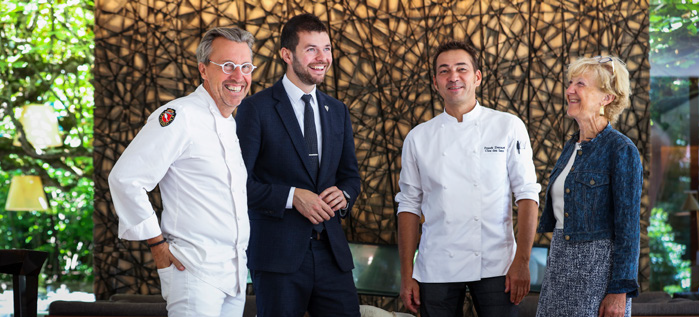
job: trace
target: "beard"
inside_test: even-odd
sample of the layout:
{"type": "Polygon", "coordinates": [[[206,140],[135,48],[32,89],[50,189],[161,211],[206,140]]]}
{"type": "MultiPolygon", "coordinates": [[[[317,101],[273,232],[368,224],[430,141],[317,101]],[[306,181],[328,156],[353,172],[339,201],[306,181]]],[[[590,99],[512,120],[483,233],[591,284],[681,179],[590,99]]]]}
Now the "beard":
{"type": "Polygon", "coordinates": [[[322,83],[324,79],[324,76],[316,80],[310,73],[307,68],[302,65],[292,54],[292,67],[295,73],[298,77],[304,84],[311,85],[318,85],[322,83]]]}

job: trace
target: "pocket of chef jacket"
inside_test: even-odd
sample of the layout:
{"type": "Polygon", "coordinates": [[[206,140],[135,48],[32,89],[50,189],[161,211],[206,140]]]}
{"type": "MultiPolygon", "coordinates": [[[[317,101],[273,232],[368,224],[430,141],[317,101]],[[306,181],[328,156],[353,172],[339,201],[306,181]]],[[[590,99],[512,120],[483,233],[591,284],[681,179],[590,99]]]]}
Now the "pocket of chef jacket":
{"type": "Polygon", "coordinates": [[[172,271],[174,268],[174,264],[172,264],[166,268],[158,269],[157,270],[160,280],[162,297],[167,301],[168,296],[170,292],[170,288],[172,276],[172,271]]]}

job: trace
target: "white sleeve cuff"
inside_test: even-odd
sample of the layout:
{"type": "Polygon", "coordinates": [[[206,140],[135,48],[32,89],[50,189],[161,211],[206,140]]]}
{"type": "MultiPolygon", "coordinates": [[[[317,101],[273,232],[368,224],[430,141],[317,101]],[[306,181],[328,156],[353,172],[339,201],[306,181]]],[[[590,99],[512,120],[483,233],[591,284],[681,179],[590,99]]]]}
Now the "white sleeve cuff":
{"type": "Polygon", "coordinates": [[[294,194],[296,187],[291,187],[289,193],[286,204],[286,209],[292,209],[293,207],[293,200],[294,194]]]}
{"type": "MultiPolygon", "coordinates": [[[[539,196],[538,192],[530,191],[531,192],[527,192],[516,194],[515,197],[515,205],[518,205],[518,201],[526,199],[532,200],[537,203],[538,206],[539,204],[539,196]]],[[[540,186],[539,184],[539,188],[540,190],[540,186]]]]}
{"type": "Polygon", "coordinates": [[[414,214],[420,217],[422,216],[421,212],[420,211],[405,209],[398,208],[398,210],[396,214],[399,214],[405,212],[414,214]]]}
{"type": "Polygon", "coordinates": [[[120,222],[119,229],[119,238],[127,240],[131,240],[135,241],[142,240],[146,240],[157,236],[162,234],[158,221],[157,217],[154,212],[152,215],[144,220],[140,223],[130,228],[126,228],[124,224],[120,222]]]}

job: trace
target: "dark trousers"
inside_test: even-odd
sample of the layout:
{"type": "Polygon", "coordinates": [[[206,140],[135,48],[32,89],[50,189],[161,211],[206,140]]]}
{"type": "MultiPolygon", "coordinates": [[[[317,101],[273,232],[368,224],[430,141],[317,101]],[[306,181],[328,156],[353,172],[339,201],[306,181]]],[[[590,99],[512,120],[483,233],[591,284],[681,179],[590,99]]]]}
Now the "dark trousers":
{"type": "Polygon", "coordinates": [[[510,294],[504,292],[505,288],[505,276],[486,278],[479,281],[470,282],[448,283],[419,283],[420,295],[420,312],[422,317],[463,317],[463,308],[467,287],[473,300],[476,311],[479,317],[518,317],[518,307],[510,301],[510,294]]]}
{"type": "Polygon", "coordinates": [[[338,268],[327,240],[312,240],[311,245],[305,254],[299,254],[305,257],[299,270],[289,274],[259,271],[251,271],[256,300],[258,317],[302,317],[307,310],[311,316],[316,317],[334,316],[343,317],[359,317],[359,302],[351,271],[343,272],[338,268]]]}

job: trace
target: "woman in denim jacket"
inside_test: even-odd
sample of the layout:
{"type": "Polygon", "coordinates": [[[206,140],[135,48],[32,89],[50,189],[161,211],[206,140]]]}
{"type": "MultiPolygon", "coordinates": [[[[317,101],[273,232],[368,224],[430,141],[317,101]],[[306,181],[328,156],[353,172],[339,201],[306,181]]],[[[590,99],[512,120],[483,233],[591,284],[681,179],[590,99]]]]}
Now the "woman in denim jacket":
{"type": "Polygon", "coordinates": [[[537,232],[553,232],[551,247],[536,316],[631,316],[631,298],[638,295],[637,277],[640,239],[640,207],[642,184],[642,167],[638,150],[629,138],[612,128],[610,123],[614,123],[622,111],[629,106],[629,75],[624,63],[616,57],[598,57],[594,58],[581,58],[569,65],[566,98],[568,103],[567,114],[576,121],[579,129],[566,144],[551,174],[546,194],[547,198],[537,232]]]}

